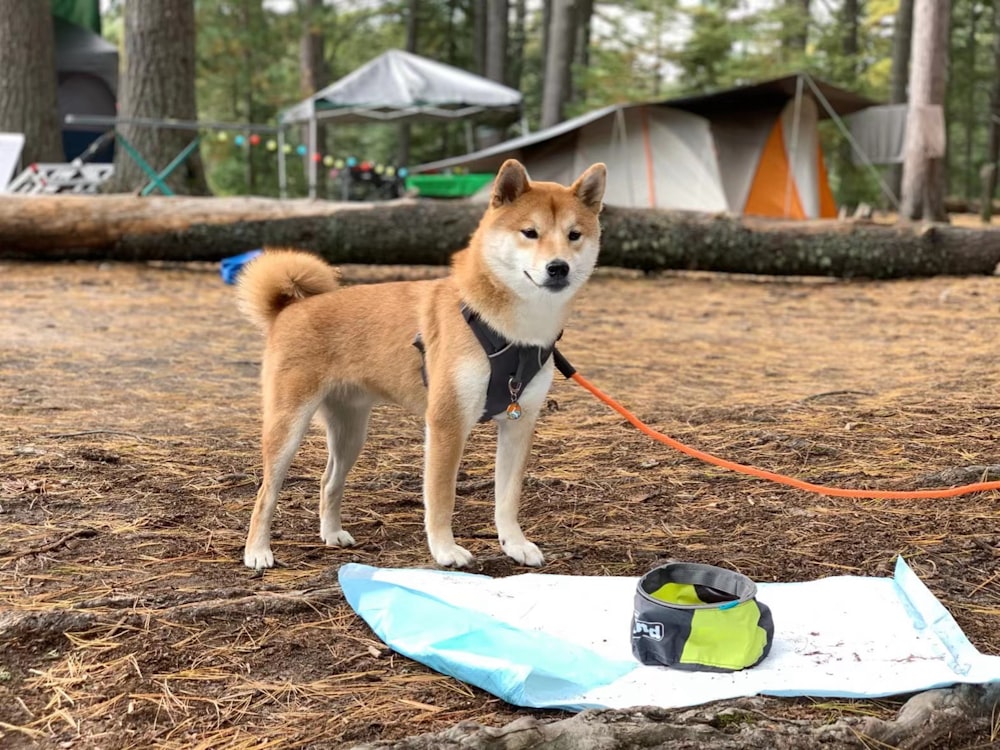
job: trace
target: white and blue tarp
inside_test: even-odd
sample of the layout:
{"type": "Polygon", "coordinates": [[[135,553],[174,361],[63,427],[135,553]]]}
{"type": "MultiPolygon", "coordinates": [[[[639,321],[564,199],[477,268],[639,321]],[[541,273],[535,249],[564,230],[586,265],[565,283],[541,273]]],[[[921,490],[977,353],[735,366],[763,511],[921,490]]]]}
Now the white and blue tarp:
{"type": "Polygon", "coordinates": [[[870,698],[913,692],[954,684],[1000,681],[1000,657],[981,654],[969,641],[947,610],[900,557],[893,578],[838,576],[800,583],[758,583],[758,600],[770,606],[776,627],[771,653],[759,666],[733,673],[688,672],[638,664],[631,654],[630,625],[637,578],[526,574],[503,578],[429,569],[383,569],[351,563],[340,567],[339,580],[347,601],[387,646],[440,672],[477,686],[517,706],[577,710],[590,707],[621,708],[644,705],[679,707],[750,695],[870,698]]]}

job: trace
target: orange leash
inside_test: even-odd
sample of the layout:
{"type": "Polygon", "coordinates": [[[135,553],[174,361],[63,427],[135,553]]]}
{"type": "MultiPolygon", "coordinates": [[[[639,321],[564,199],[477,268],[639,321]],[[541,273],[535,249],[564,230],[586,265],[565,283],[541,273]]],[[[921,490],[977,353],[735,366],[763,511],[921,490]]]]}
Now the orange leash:
{"type": "MultiPolygon", "coordinates": [[[[684,454],[716,466],[736,472],[826,496],[850,498],[864,498],[893,500],[945,498],[986,491],[1000,490],[1000,481],[980,482],[944,489],[908,491],[887,491],[838,488],[815,484],[768,471],[726,460],[688,446],[649,427],[619,403],[592,384],[570,367],[570,375],[560,367],[562,372],[622,416],[644,434],[675,449],[684,454]]],[[[563,359],[560,355],[556,360],[563,359]]]]}

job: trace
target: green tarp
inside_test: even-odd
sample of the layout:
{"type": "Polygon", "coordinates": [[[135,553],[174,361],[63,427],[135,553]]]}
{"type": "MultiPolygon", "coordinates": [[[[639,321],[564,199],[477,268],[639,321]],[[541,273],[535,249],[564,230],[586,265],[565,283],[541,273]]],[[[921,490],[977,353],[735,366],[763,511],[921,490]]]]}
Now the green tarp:
{"type": "Polygon", "coordinates": [[[101,21],[99,0],[51,0],[52,15],[56,17],[91,30],[97,34],[101,34],[101,21]]]}

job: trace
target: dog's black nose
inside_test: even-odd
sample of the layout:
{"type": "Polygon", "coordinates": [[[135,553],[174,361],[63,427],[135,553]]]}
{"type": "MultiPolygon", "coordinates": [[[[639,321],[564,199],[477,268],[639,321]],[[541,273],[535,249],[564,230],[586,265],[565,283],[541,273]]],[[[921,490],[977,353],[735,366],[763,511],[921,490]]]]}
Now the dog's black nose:
{"type": "Polygon", "coordinates": [[[564,280],[568,276],[570,269],[569,265],[566,261],[560,260],[555,260],[549,262],[546,266],[546,271],[549,278],[555,280],[564,280]]]}

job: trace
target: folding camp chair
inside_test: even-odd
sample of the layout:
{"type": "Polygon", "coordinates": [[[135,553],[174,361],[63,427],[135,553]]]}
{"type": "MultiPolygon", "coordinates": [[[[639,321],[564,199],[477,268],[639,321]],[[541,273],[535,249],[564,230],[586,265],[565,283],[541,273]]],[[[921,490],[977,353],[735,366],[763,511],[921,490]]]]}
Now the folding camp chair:
{"type": "Polygon", "coordinates": [[[197,148],[201,139],[200,133],[159,173],[151,166],[131,143],[120,133],[116,132],[115,136],[117,141],[142,170],[150,177],[150,182],[140,190],[140,196],[147,196],[157,189],[167,196],[175,195],[164,180],[185,161],[197,148]]]}

